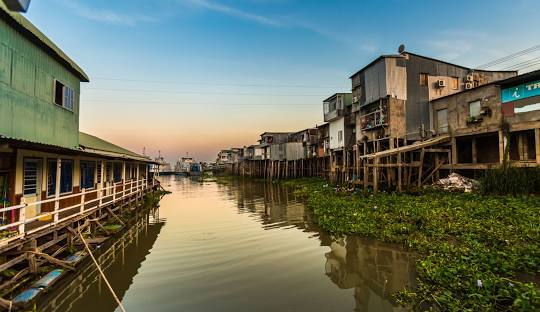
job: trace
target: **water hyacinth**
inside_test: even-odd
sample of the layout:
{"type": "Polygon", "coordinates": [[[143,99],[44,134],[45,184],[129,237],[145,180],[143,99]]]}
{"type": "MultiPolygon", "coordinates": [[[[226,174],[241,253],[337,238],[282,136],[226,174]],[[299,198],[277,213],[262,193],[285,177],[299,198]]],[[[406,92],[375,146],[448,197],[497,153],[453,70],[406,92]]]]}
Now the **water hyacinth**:
{"type": "Polygon", "coordinates": [[[376,195],[345,191],[335,192],[333,188],[325,188],[323,180],[311,179],[284,181],[283,184],[294,187],[296,195],[304,197],[307,207],[313,211],[320,226],[328,232],[338,234],[355,234],[394,243],[400,243],[418,252],[417,270],[418,280],[416,289],[404,289],[394,295],[396,302],[412,310],[483,311],[540,311],[540,291],[537,285],[517,278],[524,275],[537,276],[540,271],[540,198],[536,197],[485,196],[473,193],[462,194],[434,191],[414,195],[389,193],[376,195]]]}

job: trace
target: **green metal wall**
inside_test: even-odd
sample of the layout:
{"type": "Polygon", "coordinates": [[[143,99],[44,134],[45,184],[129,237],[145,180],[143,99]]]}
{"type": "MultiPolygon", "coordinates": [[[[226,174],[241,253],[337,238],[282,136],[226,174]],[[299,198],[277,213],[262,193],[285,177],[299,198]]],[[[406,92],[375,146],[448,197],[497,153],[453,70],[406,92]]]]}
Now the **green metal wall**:
{"type": "Polygon", "coordinates": [[[80,80],[54,59],[7,24],[4,20],[0,19],[0,134],[9,137],[70,148],[78,148],[79,140],[79,106],[80,80]],[[72,112],[54,104],[53,91],[54,78],[58,80],[74,90],[74,111],[72,112]]]}

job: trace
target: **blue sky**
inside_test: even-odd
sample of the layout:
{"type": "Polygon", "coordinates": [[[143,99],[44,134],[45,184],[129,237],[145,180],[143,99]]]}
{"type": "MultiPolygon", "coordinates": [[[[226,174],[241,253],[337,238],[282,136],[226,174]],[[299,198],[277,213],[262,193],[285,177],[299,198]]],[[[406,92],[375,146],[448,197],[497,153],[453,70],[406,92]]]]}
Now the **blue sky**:
{"type": "Polygon", "coordinates": [[[413,1],[231,0],[115,0],[33,0],[27,17],[77,62],[90,76],[91,82],[83,85],[81,97],[81,129],[140,152],[144,146],[153,155],[159,150],[170,160],[187,152],[203,160],[212,160],[220,148],[253,144],[260,133],[267,131],[299,130],[322,122],[322,100],[335,92],[351,90],[348,76],[382,53],[394,53],[400,43],[404,43],[409,51],[469,66],[475,66],[537,44],[540,30],[537,24],[540,1],[413,1]]]}

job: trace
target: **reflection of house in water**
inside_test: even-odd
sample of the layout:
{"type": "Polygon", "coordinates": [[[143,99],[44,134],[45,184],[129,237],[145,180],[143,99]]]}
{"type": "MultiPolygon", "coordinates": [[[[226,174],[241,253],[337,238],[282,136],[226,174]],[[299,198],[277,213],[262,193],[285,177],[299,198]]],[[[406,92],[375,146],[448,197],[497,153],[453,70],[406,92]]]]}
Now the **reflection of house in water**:
{"type": "Polygon", "coordinates": [[[231,199],[237,201],[239,213],[253,213],[261,216],[260,221],[266,229],[289,226],[293,225],[301,230],[314,233],[320,241],[320,245],[329,247],[331,251],[325,254],[326,259],[325,270],[326,274],[337,287],[344,289],[354,289],[354,295],[356,303],[355,311],[399,311],[403,309],[393,305],[391,299],[392,294],[407,287],[415,285],[416,270],[414,255],[396,246],[354,236],[339,239],[319,230],[313,219],[313,214],[304,209],[304,204],[295,197],[292,191],[277,184],[236,181],[225,186],[231,199]]]}
{"type": "MultiPolygon", "coordinates": [[[[117,295],[121,300],[133,282],[134,277],[150,252],[162,228],[165,223],[154,214],[154,223],[147,216],[143,216],[117,240],[113,243],[105,244],[103,251],[95,255],[117,295]]],[[[50,297],[46,297],[39,301],[37,311],[71,311],[84,312],[96,311],[96,305],[101,312],[114,311],[118,307],[110,294],[93,263],[88,261],[82,269],[77,271],[71,280],[63,282],[63,284],[57,285],[57,291],[52,292],[50,297]],[[99,283],[97,288],[95,283],[99,283]]],[[[154,212],[159,214],[159,209],[154,212]]]]}
{"type": "Polygon", "coordinates": [[[272,183],[255,183],[251,181],[242,181],[234,181],[227,185],[228,191],[228,195],[237,202],[239,212],[244,213],[253,213],[260,216],[262,224],[267,228],[281,227],[293,225],[301,229],[316,229],[315,223],[311,220],[311,215],[306,213],[304,204],[295,197],[292,190],[272,183]]]}
{"type": "Polygon", "coordinates": [[[353,236],[340,241],[335,241],[330,244],[331,251],[326,254],[326,273],[337,286],[343,289],[355,288],[356,311],[392,311],[401,310],[402,308],[393,306],[391,302],[391,295],[396,292],[406,287],[415,285],[415,260],[412,254],[395,246],[353,236]]]}

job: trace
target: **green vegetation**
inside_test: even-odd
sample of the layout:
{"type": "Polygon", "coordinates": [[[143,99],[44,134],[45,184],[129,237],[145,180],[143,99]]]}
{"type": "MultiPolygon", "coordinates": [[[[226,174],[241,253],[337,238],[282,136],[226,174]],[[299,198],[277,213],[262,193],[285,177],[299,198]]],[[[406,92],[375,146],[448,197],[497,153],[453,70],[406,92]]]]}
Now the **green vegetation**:
{"type": "Polygon", "coordinates": [[[485,174],[480,181],[480,191],[482,194],[501,195],[536,194],[540,194],[540,168],[521,168],[503,167],[503,168],[492,170],[487,170],[485,174]]]}
{"type": "Polygon", "coordinates": [[[159,202],[163,196],[171,193],[170,191],[162,190],[163,189],[159,189],[153,192],[149,192],[144,195],[144,207],[147,209],[155,207],[159,204],[159,202]]]}
{"type": "Polygon", "coordinates": [[[418,285],[416,289],[407,289],[395,294],[396,301],[414,310],[432,309],[450,311],[528,311],[540,309],[540,290],[522,276],[537,277],[540,272],[540,197],[488,197],[476,194],[463,194],[431,191],[420,194],[390,194],[368,195],[332,187],[319,180],[303,180],[283,181],[284,185],[294,187],[296,194],[306,198],[307,206],[312,209],[321,227],[331,233],[344,234],[354,234],[402,244],[418,252],[417,270],[418,274],[418,285]]]}

